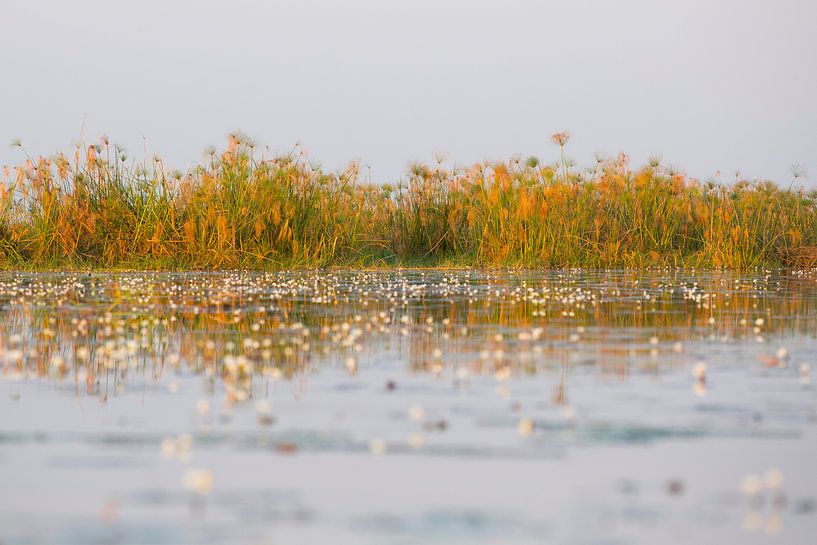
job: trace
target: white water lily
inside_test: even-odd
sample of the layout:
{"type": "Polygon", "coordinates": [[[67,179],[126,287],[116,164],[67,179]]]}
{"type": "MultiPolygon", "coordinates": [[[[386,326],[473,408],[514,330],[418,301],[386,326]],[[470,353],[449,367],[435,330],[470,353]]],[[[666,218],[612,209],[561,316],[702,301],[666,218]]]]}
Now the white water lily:
{"type": "Polygon", "coordinates": [[[214,482],[213,476],[211,471],[206,469],[192,469],[192,468],[185,471],[183,475],[182,484],[186,490],[202,495],[206,495],[212,490],[214,482]]]}

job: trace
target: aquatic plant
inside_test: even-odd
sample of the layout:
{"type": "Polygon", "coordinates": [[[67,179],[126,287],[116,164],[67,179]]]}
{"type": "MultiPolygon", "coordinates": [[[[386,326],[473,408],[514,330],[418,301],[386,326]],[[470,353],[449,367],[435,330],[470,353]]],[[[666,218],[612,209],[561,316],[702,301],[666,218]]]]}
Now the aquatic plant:
{"type": "Polygon", "coordinates": [[[817,193],[793,188],[803,169],[797,168],[788,189],[768,182],[737,179],[732,183],[701,182],[651,159],[645,167],[632,169],[625,153],[614,159],[599,157],[592,169],[574,170],[564,150],[570,135],[558,132],[551,137],[561,153],[557,165],[545,165],[537,158],[480,163],[464,168],[447,168],[441,155],[432,164],[412,163],[405,178],[394,184],[376,185],[361,180],[357,161],[338,173],[325,172],[311,161],[300,143],[284,154],[267,159],[249,137],[233,132],[224,151],[210,150],[204,161],[186,172],[168,170],[159,156],[137,162],[103,136],[98,144],[79,144],[70,156],[31,158],[19,142],[15,142],[27,158],[13,170],[5,167],[0,192],[0,265],[7,268],[104,267],[202,268],[207,269],[345,266],[458,265],[541,267],[571,266],[596,267],[691,266],[742,269],[764,266],[811,267],[817,265],[817,193]]]}

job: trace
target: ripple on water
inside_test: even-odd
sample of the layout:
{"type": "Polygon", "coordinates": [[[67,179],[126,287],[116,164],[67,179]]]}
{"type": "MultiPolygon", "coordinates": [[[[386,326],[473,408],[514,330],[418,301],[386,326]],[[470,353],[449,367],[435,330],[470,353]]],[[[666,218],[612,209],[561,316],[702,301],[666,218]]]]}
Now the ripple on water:
{"type": "Polygon", "coordinates": [[[509,542],[653,543],[660,532],[672,531],[702,541],[747,540],[769,533],[796,541],[815,527],[815,474],[809,454],[817,448],[817,393],[808,376],[817,359],[817,271],[737,273],[680,271],[464,271],[314,271],[194,273],[0,273],[0,481],[0,520],[4,542],[83,543],[444,542],[509,542]],[[751,477],[780,469],[786,476],[783,493],[751,477]],[[187,483],[185,475],[206,476],[206,487],[187,483]],[[758,481],[747,496],[739,483],[758,481]]]}

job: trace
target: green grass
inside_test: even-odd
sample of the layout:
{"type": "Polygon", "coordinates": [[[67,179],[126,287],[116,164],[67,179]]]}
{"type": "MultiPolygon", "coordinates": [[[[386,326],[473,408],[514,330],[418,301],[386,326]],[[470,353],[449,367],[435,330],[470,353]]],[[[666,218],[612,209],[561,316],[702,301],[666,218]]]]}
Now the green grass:
{"type": "Polygon", "coordinates": [[[312,168],[296,147],[290,154],[269,159],[259,157],[250,141],[231,135],[227,151],[213,154],[187,173],[166,171],[161,160],[135,163],[107,144],[77,147],[72,157],[30,159],[6,175],[0,189],[0,266],[7,268],[127,268],[206,269],[243,268],[504,266],[527,267],[609,267],[692,266],[704,268],[807,267],[817,266],[817,193],[783,188],[770,182],[703,183],[654,162],[633,170],[624,158],[598,162],[592,170],[572,171],[564,149],[566,135],[559,134],[559,163],[547,167],[534,158],[480,164],[452,170],[439,163],[413,165],[402,181],[384,186],[361,183],[356,163],[337,175],[312,168]]]}

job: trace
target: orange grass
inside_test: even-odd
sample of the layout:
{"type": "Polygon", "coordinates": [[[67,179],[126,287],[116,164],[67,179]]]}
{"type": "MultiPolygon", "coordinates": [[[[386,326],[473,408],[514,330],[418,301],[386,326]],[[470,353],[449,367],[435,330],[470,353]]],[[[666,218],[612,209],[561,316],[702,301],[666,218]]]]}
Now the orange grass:
{"type": "Polygon", "coordinates": [[[625,156],[597,163],[593,169],[573,172],[565,154],[566,132],[552,136],[560,151],[559,163],[547,167],[535,159],[479,163],[466,168],[445,168],[441,162],[412,165],[404,179],[390,186],[361,183],[356,162],[341,173],[327,173],[311,166],[298,146],[288,154],[269,159],[259,157],[251,140],[231,134],[227,148],[186,173],[167,171],[159,158],[142,163],[131,161],[104,139],[99,145],[79,145],[70,156],[30,158],[13,169],[5,168],[0,191],[0,264],[6,268],[35,267],[279,268],[332,266],[455,265],[545,267],[612,267],[691,266],[742,269],[764,266],[810,267],[817,265],[817,193],[782,188],[769,182],[704,183],[662,166],[656,159],[640,169],[631,169],[625,156]]]}

